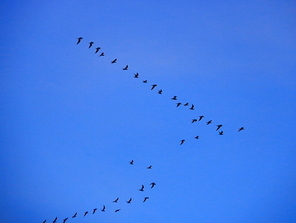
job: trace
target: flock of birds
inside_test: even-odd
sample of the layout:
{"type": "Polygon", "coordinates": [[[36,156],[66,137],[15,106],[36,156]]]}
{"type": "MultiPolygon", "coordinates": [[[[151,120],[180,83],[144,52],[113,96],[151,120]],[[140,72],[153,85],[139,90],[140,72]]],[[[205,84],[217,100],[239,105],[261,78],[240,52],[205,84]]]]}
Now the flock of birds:
{"type": "MultiPolygon", "coordinates": [[[[189,110],[195,110],[195,108],[194,103],[190,105],[187,101],[186,103],[176,102],[176,107],[180,107],[181,105],[190,107],[189,108],[189,110]]],[[[216,130],[218,133],[218,135],[224,135],[224,131],[220,130],[223,126],[222,124],[218,124],[217,126],[216,124],[216,130]]],[[[91,211],[86,211],[82,213],[83,217],[87,216],[90,213],[95,214],[99,208],[95,208],[91,211]]],[[[99,52],[101,49],[101,47],[96,47],[94,52],[95,54],[99,53],[99,57],[105,56],[105,52],[99,52]]],[[[201,115],[199,117],[191,120],[191,123],[199,122],[203,120],[205,116],[201,115]]],[[[141,186],[138,190],[142,192],[145,191],[145,187],[146,186],[142,185],[141,186]]],[[[118,58],[116,58],[110,61],[112,65],[113,64],[117,63],[118,58]]],[[[150,189],[154,188],[156,184],[155,182],[151,182],[150,185],[150,189]]],[[[106,207],[104,204],[100,210],[101,212],[105,212],[106,211],[106,207]]],[[[152,84],[150,89],[153,90],[159,85],[156,84],[152,84]]],[[[146,196],[144,196],[142,202],[145,203],[149,198],[150,197],[146,196]]],[[[133,200],[133,198],[129,198],[126,202],[127,204],[131,204],[133,200]]],[[[78,39],[77,37],[77,44],[81,43],[83,37],[79,37],[78,39]]],[[[184,144],[186,140],[181,138],[180,142],[180,146],[184,144]]],[[[208,125],[212,124],[213,120],[209,120],[204,124],[208,125]]],[[[118,202],[120,198],[118,196],[116,199],[111,202],[115,203],[119,203],[118,202]]],[[[157,93],[162,95],[163,91],[163,90],[158,88],[157,93]]],[[[91,48],[94,44],[94,42],[89,42],[88,48],[91,48]]],[[[178,101],[177,96],[172,96],[171,100],[178,101]]],[[[62,222],[65,223],[69,220],[69,217],[65,217],[62,222]]],[[[139,78],[139,73],[135,73],[133,78],[139,78]]],[[[245,127],[241,127],[237,129],[239,133],[240,132],[245,129],[243,128],[245,127]]],[[[122,69],[123,70],[128,70],[129,66],[125,65],[122,69]]],[[[129,161],[129,165],[134,165],[134,160],[129,161]]],[[[76,218],[78,214],[77,212],[70,218],[76,218]]],[[[58,219],[57,216],[52,222],[52,223],[56,223],[58,219]]],[[[121,211],[121,209],[116,209],[115,208],[114,213],[121,211]]],[[[145,80],[141,81],[146,84],[149,81],[145,79],[145,80]]],[[[194,139],[199,139],[200,137],[195,135],[194,139]]],[[[152,169],[152,165],[151,165],[146,168],[148,169],[152,169]]],[[[48,221],[44,220],[43,223],[47,222],[48,221]]]]}

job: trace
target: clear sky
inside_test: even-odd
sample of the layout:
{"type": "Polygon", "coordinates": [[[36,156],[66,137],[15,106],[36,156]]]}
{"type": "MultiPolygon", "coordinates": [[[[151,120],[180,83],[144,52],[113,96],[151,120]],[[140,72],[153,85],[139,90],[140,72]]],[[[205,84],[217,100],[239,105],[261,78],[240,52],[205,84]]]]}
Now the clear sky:
{"type": "Polygon", "coordinates": [[[148,1],[52,0],[2,0],[0,11],[1,34],[0,55],[0,127],[0,223],[32,223],[53,222],[57,216],[57,223],[68,217],[67,223],[125,223],[129,222],[154,223],[196,223],[296,223],[296,142],[295,138],[296,110],[296,2],[287,0],[226,0],[176,1],[152,0],[148,1]],[[216,126],[220,124],[225,135],[217,135],[216,126]],[[187,103],[195,105],[193,112],[183,104],[187,103]],[[202,115],[203,119],[194,123],[190,122],[202,115]],[[77,37],[83,37],[82,42],[76,45],[77,37]],[[95,47],[101,47],[99,53],[95,55],[95,47]],[[150,190],[150,182],[155,182],[156,186],[150,190]],[[145,192],[138,191],[143,183],[145,192]],[[156,89],[150,90],[152,84],[157,84],[156,89]],[[99,210],[106,205],[106,213],[99,210]],[[118,63],[110,64],[116,57],[118,63]],[[118,203],[111,202],[119,196],[118,203]],[[105,56],[99,57],[100,52],[105,52],[105,56]],[[133,78],[137,71],[140,78],[133,78]],[[91,40],[95,44],[88,49],[91,40]],[[211,124],[205,125],[208,120],[213,120],[211,124]],[[171,99],[176,94],[178,101],[171,99]],[[126,65],[130,66],[127,70],[122,70],[126,65]],[[243,125],[245,130],[237,132],[243,125]],[[147,195],[150,199],[142,203],[147,195]],[[92,215],[93,208],[99,209],[92,215]],[[134,159],[134,166],[128,163],[134,159]],[[177,101],[182,105],[176,108],[177,101]],[[77,217],[71,218],[76,211],[77,217]],[[126,203],[132,197],[132,203],[126,203]],[[85,211],[90,213],[83,217],[85,211]],[[162,94],[157,93],[162,88],[162,94]]]}

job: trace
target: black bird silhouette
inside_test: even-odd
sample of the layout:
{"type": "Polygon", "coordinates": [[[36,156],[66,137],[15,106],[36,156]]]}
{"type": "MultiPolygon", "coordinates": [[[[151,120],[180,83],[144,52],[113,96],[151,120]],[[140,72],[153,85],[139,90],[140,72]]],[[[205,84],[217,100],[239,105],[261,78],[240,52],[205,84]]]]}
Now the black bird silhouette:
{"type": "Polygon", "coordinates": [[[77,212],[71,217],[74,218],[77,216],[77,212]]]}
{"type": "Polygon", "coordinates": [[[158,94],[162,94],[162,90],[160,90],[162,89],[158,90],[158,94]]]}
{"type": "Polygon", "coordinates": [[[197,119],[192,119],[192,122],[191,123],[197,122],[197,119]]]}
{"type": "Polygon", "coordinates": [[[147,80],[143,80],[143,83],[147,83],[149,81],[147,80]]]}
{"type": "Polygon", "coordinates": [[[99,56],[99,57],[104,56],[105,56],[104,52],[102,52],[99,56]]]}
{"type": "Polygon", "coordinates": [[[217,131],[224,125],[217,125],[217,127],[216,131],[217,131]]]}
{"type": "Polygon", "coordinates": [[[188,102],[184,104],[184,106],[188,106],[190,104],[188,102]]]}
{"type": "Polygon", "coordinates": [[[172,97],[174,98],[170,98],[173,100],[177,100],[177,96],[172,97]]]}
{"type": "Polygon", "coordinates": [[[88,213],[88,212],[87,210],[84,214],[84,218],[88,213]]]}
{"type": "Polygon", "coordinates": [[[97,52],[102,48],[98,47],[97,47],[95,53],[99,53],[97,52]]]}
{"type": "Polygon", "coordinates": [[[181,146],[185,141],[183,138],[180,143],[181,146]]]}
{"type": "Polygon", "coordinates": [[[199,120],[197,121],[201,121],[204,117],[205,116],[199,116],[199,120]]]}
{"type": "Polygon", "coordinates": [[[219,131],[219,135],[223,135],[225,133],[223,131],[219,131]]]}
{"type": "Polygon", "coordinates": [[[134,160],[130,160],[132,161],[129,161],[129,164],[133,165],[134,164],[134,160]]]}
{"type": "Polygon", "coordinates": [[[94,43],[95,42],[90,42],[89,45],[88,49],[89,48],[91,48],[94,43]]]}
{"type": "Polygon", "coordinates": [[[140,191],[144,191],[144,184],[143,186],[142,184],[141,189],[138,190],[140,191]]]}
{"type": "Polygon", "coordinates": [[[63,219],[63,223],[64,223],[68,220],[68,216],[67,218],[63,219]]]}
{"type": "Polygon", "coordinates": [[[119,199],[119,198],[117,198],[112,202],[117,203],[119,199]]]}
{"type": "Polygon", "coordinates": [[[120,211],[122,209],[117,209],[116,208],[115,213],[120,211]]]}
{"type": "Polygon", "coordinates": [[[192,106],[188,109],[193,110],[194,110],[194,105],[192,103],[192,106]]]}
{"type": "Polygon", "coordinates": [[[151,186],[152,189],[156,184],[157,183],[153,182],[150,184],[151,186]]]}
{"type": "Polygon", "coordinates": [[[102,212],[106,212],[105,211],[106,208],[104,204],[103,207],[101,210],[102,212]]]}
{"type": "Polygon", "coordinates": [[[127,202],[127,203],[131,203],[132,199],[131,197],[127,202]]]}
{"type": "Polygon", "coordinates": [[[212,120],[210,120],[205,124],[208,125],[212,123],[212,120]]]}
{"type": "Polygon", "coordinates": [[[147,199],[149,199],[149,197],[145,197],[143,201],[144,202],[146,202],[147,199]]]}
{"type": "Polygon", "coordinates": [[[178,102],[180,103],[177,103],[176,107],[178,107],[183,103],[178,102]]]}
{"type": "Polygon", "coordinates": [[[110,62],[112,63],[116,63],[117,61],[117,59],[115,59],[110,62]]]}
{"type": "Polygon", "coordinates": [[[46,223],[46,220],[44,220],[43,223],[46,223]]]}
{"type": "Polygon", "coordinates": [[[152,169],[152,165],[151,165],[146,168],[148,169],[152,169]]]}
{"type": "Polygon", "coordinates": [[[128,65],[127,65],[122,69],[124,70],[128,70],[128,65]]]}
{"type": "Polygon", "coordinates": [[[135,73],[134,76],[134,78],[138,78],[139,77],[139,73],[135,73]]]}
{"type": "Polygon", "coordinates": [[[94,208],[93,211],[92,215],[93,214],[97,211],[97,208],[94,208]]]}
{"type": "Polygon", "coordinates": [[[196,136],[195,139],[199,139],[199,136],[196,136]]]}
{"type": "Polygon", "coordinates": [[[156,84],[152,84],[154,85],[150,85],[152,86],[151,89],[152,90],[158,85],[156,84]]]}
{"type": "Polygon", "coordinates": [[[83,38],[81,37],[77,38],[78,40],[77,39],[77,44],[79,44],[83,38]]]}
{"type": "Polygon", "coordinates": [[[243,129],[244,131],[244,127],[240,127],[242,128],[239,128],[238,132],[242,131],[243,129]]]}
{"type": "Polygon", "coordinates": [[[58,218],[56,217],[53,222],[54,223],[56,222],[58,218]]]}

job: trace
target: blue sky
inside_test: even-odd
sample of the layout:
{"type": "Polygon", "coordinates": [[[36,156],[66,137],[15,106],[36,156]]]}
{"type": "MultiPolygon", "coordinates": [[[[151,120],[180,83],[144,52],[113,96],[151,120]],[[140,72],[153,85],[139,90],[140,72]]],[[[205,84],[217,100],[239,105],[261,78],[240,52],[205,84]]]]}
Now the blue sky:
{"type": "Polygon", "coordinates": [[[295,125],[296,67],[296,5],[294,1],[128,1],[14,1],[3,0],[0,11],[1,34],[0,55],[1,145],[0,162],[0,222],[13,223],[52,222],[56,216],[59,223],[69,216],[68,222],[94,223],[155,222],[259,223],[296,222],[296,146],[294,132],[295,125]],[[194,104],[196,110],[192,111],[184,106],[176,107],[176,102],[170,99],[175,95],[179,97],[177,102],[194,104]],[[106,211],[83,217],[83,212],[104,206],[106,211]],[[215,130],[217,124],[223,124],[224,135],[220,136],[215,130]],[[105,56],[101,57],[94,53],[96,47],[100,47],[105,56]],[[191,120],[201,115],[205,116],[203,120],[192,124],[191,120]],[[155,188],[149,189],[150,182],[157,182],[155,188]],[[76,41],[81,35],[84,39],[77,46],[76,41]],[[241,125],[245,127],[244,132],[236,132],[241,125]],[[89,41],[94,41],[94,46],[88,50],[89,41]],[[138,190],[143,183],[145,187],[144,193],[138,190]],[[146,203],[141,202],[146,195],[150,198],[146,203]],[[125,202],[132,197],[134,201],[129,205],[125,202]],[[125,65],[129,65],[129,71],[121,70],[125,65]],[[152,84],[159,85],[153,90],[149,90],[152,84]],[[181,138],[186,140],[183,145],[179,146],[181,138]],[[118,204],[111,202],[119,196],[118,204]],[[205,125],[208,120],[213,120],[213,124],[205,125]],[[109,63],[117,57],[117,64],[109,63]],[[137,71],[140,78],[132,78],[137,71]],[[70,218],[77,211],[77,219],[70,218]],[[163,94],[156,94],[159,89],[163,89],[163,94]],[[154,165],[150,171],[145,168],[150,165],[154,165]],[[133,159],[134,165],[128,163],[133,159]]]}

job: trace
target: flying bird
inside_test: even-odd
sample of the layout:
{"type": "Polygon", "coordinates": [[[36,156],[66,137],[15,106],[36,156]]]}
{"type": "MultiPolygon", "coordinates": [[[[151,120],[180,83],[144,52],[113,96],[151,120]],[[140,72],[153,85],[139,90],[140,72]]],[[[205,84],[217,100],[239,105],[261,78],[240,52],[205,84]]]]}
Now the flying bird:
{"type": "Polygon", "coordinates": [[[99,53],[97,52],[102,48],[98,47],[97,47],[95,53],[99,53]]]}
{"type": "Polygon", "coordinates": [[[152,189],[156,184],[157,183],[153,182],[150,184],[151,186],[152,189]]]}
{"type": "Polygon", "coordinates": [[[104,204],[103,207],[101,210],[102,212],[106,212],[105,211],[106,208],[104,204]]]}
{"type": "Polygon", "coordinates": [[[71,217],[73,218],[77,217],[77,212],[71,217]]]}
{"type": "Polygon", "coordinates": [[[162,94],[162,90],[160,90],[162,89],[158,90],[158,94],[162,94]]]}
{"type": "Polygon", "coordinates": [[[150,85],[152,86],[151,89],[152,90],[158,85],[156,84],[152,84],[154,85],[150,85]]]}
{"type": "Polygon", "coordinates": [[[54,223],[56,222],[58,218],[56,217],[53,222],[54,223]]]}
{"type": "Polygon", "coordinates": [[[63,219],[63,223],[64,223],[68,220],[68,216],[67,218],[63,219]]]}
{"type": "Polygon", "coordinates": [[[128,164],[133,165],[134,164],[134,160],[132,160],[128,162],[130,163],[128,164]]]}
{"type": "Polygon", "coordinates": [[[128,70],[128,65],[127,65],[122,69],[124,70],[128,70]]]}
{"type": "Polygon", "coordinates": [[[94,215],[97,210],[97,208],[94,208],[93,211],[92,215],[93,213],[94,215]]]}
{"type": "Polygon", "coordinates": [[[201,121],[204,117],[205,116],[199,116],[199,120],[197,121],[201,121]]]}
{"type": "Polygon", "coordinates": [[[212,120],[210,120],[205,124],[208,125],[212,123],[212,120]]]}
{"type": "Polygon", "coordinates": [[[117,203],[119,199],[119,198],[117,198],[112,202],[117,203]]]}
{"type": "Polygon", "coordinates": [[[105,56],[104,52],[102,52],[99,56],[99,57],[104,56],[105,56]]]}
{"type": "Polygon", "coordinates": [[[240,127],[242,128],[239,128],[238,132],[242,131],[243,129],[244,131],[244,127],[240,127]]]}
{"type": "Polygon", "coordinates": [[[192,103],[192,106],[188,109],[193,110],[194,110],[194,105],[192,103]]]}
{"type": "Polygon", "coordinates": [[[199,136],[195,136],[195,139],[199,139],[199,136]]]}
{"type": "Polygon", "coordinates": [[[190,104],[188,102],[184,104],[184,106],[188,106],[190,104]]]}
{"type": "Polygon", "coordinates": [[[46,223],[46,220],[44,220],[43,223],[46,223]]]}
{"type": "Polygon", "coordinates": [[[180,103],[177,103],[176,107],[178,107],[183,103],[178,102],[180,103]]]}
{"type": "Polygon", "coordinates": [[[132,199],[131,197],[127,202],[127,203],[131,203],[132,199]]]}
{"type": "Polygon", "coordinates": [[[141,189],[138,190],[140,191],[144,191],[144,184],[143,186],[142,184],[141,189]]]}
{"type": "Polygon", "coordinates": [[[78,40],[77,39],[77,44],[79,44],[83,38],[81,37],[77,38],[78,40]]]}
{"type": "Polygon", "coordinates": [[[152,169],[152,165],[151,165],[146,168],[148,169],[152,169]]]}
{"type": "Polygon", "coordinates": [[[180,143],[181,146],[185,141],[183,138],[180,143]]]}
{"type": "Polygon", "coordinates": [[[217,131],[224,125],[217,125],[217,127],[216,131],[217,131]]]}
{"type": "Polygon", "coordinates": [[[89,48],[91,48],[94,43],[95,42],[90,42],[89,45],[88,49],[89,48]]]}
{"type": "Polygon", "coordinates": [[[219,135],[223,135],[225,133],[223,131],[219,131],[219,135]]]}
{"type": "Polygon", "coordinates": [[[139,73],[135,73],[134,76],[134,78],[138,78],[139,77],[139,73]]]}
{"type": "Polygon", "coordinates": [[[177,100],[177,96],[175,96],[170,99],[174,100],[177,100]]]}
{"type": "Polygon", "coordinates": [[[147,83],[149,81],[147,80],[143,80],[143,83],[147,83]]]}
{"type": "Polygon", "coordinates": [[[110,62],[112,63],[116,63],[117,61],[117,59],[115,59],[110,62]]]}
{"type": "Polygon", "coordinates": [[[87,210],[84,214],[84,218],[88,213],[88,212],[87,210]]]}
{"type": "Polygon", "coordinates": [[[149,197],[145,197],[143,201],[144,202],[146,202],[147,199],[149,199],[149,197]]]}
{"type": "Polygon", "coordinates": [[[120,211],[122,209],[117,209],[116,208],[115,213],[120,211]]]}
{"type": "Polygon", "coordinates": [[[197,122],[197,119],[192,119],[192,122],[191,123],[197,122]]]}

